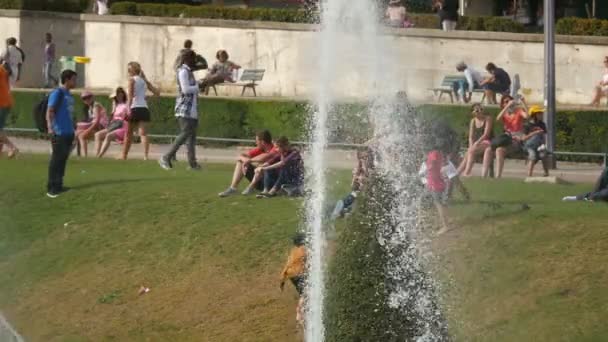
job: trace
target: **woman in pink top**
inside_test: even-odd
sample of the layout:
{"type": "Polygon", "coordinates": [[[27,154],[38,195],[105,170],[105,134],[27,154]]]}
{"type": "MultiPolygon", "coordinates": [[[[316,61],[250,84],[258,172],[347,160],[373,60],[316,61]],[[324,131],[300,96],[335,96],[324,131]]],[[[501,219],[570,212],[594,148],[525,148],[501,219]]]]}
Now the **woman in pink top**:
{"type": "Polygon", "coordinates": [[[93,137],[96,132],[105,128],[108,124],[108,120],[106,110],[101,104],[95,101],[93,94],[89,91],[85,91],[80,95],[84,103],[88,108],[88,116],[87,121],[77,123],[76,136],[84,157],[87,157],[88,144],[87,140],[93,137]]]}
{"type": "Polygon", "coordinates": [[[127,96],[125,91],[122,87],[118,87],[110,97],[113,101],[113,107],[112,120],[106,129],[100,131],[95,134],[97,157],[101,159],[109,147],[111,142],[115,140],[121,142],[124,140],[126,129],[125,121],[129,113],[129,109],[126,102],[127,96]]]}

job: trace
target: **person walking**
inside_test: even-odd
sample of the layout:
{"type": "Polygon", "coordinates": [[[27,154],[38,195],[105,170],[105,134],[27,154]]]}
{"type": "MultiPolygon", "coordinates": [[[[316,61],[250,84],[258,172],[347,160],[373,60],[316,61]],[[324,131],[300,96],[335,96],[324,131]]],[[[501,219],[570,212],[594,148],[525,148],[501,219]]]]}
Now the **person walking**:
{"type": "Polygon", "coordinates": [[[178,150],[182,144],[186,144],[189,165],[189,169],[194,170],[200,170],[201,167],[196,158],[196,138],[198,126],[198,116],[197,99],[199,91],[198,84],[194,76],[192,69],[194,67],[196,54],[191,49],[182,54],[182,64],[177,72],[178,96],[176,100],[175,115],[178,119],[181,131],[168,152],[159,159],[159,164],[163,169],[168,170],[173,167],[171,161],[175,159],[178,150]]]}
{"type": "Polygon", "coordinates": [[[0,62],[0,155],[5,145],[9,150],[7,153],[8,158],[13,158],[18,154],[18,150],[8,137],[4,131],[4,127],[9,115],[11,108],[13,104],[13,100],[10,91],[10,86],[9,82],[10,74],[8,63],[5,61],[0,62]]]}
{"type": "Polygon", "coordinates": [[[438,12],[440,20],[440,24],[443,31],[451,31],[456,30],[459,14],[458,15],[459,5],[459,0],[436,0],[433,6],[438,12]]]}
{"type": "Polygon", "coordinates": [[[43,70],[43,74],[45,81],[44,88],[53,88],[59,84],[58,80],[53,74],[53,69],[56,58],[55,44],[51,33],[46,33],[45,38],[44,59],[43,70]]]}
{"type": "Polygon", "coordinates": [[[128,72],[129,78],[128,85],[127,102],[130,112],[128,117],[123,149],[121,159],[126,161],[132,142],[134,129],[138,127],[141,142],[144,147],[144,160],[148,160],[150,146],[146,130],[146,124],[151,121],[151,116],[146,99],[146,89],[150,90],[155,96],[160,96],[160,91],[151,84],[146,77],[138,62],[130,62],[128,65],[128,72]]]}
{"type": "Polygon", "coordinates": [[[93,7],[93,12],[99,15],[107,15],[109,12],[109,7],[108,0],[95,0],[93,7]]]}
{"type": "Polygon", "coordinates": [[[70,91],[76,87],[77,73],[72,70],[64,70],[61,75],[61,82],[62,86],[52,91],[49,96],[47,113],[46,114],[48,133],[51,139],[52,151],[48,172],[47,196],[51,198],[55,198],[69,189],[63,186],[63,182],[67,162],[74,140],[74,128],[72,120],[72,114],[74,106],[74,100],[70,91]]]}
{"type": "Polygon", "coordinates": [[[2,59],[8,62],[8,66],[11,68],[10,84],[13,88],[20,79],[21,70],[24,60],[22,51],[16,46],[17,42],[17,38],[10,38],[6,40],[7,45],[6,49],[1,58],[2,59]]]}

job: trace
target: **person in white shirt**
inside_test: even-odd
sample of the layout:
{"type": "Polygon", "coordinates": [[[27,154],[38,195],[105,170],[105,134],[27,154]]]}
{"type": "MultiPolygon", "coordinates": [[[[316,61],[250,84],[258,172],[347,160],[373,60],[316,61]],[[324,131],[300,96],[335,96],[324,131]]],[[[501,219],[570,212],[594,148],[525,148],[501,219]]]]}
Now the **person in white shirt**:
{"type": "Polygon", "coordinates": [[[453,87],[454,91],[457,101],[463,101],[464,103],[468,103],[471,101],[472,95],[474,89],[480,89],[484,78],[482,74],[474,68],[468,66],[463,62],[459,62],[456,67],[457,71],[463,72],[466,80],[465,82],[454,82],[453,87]]]}
{"type": "Polygon", "coordinates": [[[18,49],[16,45],[17,41],[15,38],[8,38],[7,41],[7,47],[5,51],[0,58],[1,59],[7,61],[9,66],[11,70],[11,75],[9,80],[11,88],[15,86],[15,85],[20,79],[21,70],[23,62],[23,55],[19,48],[18,49]]]}
{"type": "Polygon", "coordinates": [[[93,11],[99,15],[107,15],[109,12],[108,0],[96,0],[94,3],[93,11]]]}
{"type": "Polygon", "coordinates": [[[593,99],[590,105],[596,107],[600,105],[600,102],[603,97],[608,96],[608,55],[604,59],[604,65],[606,68],[602,76],[602,78],[598,83],[594,89],[593,99]]]}
{"type": "Polygon", "coordinates": [[[394,27],[403,28],[405,23],[407,14],[406,12],[406,8],[401,4],[401,0],[390,0],[387,9],[385,13],[385,17],[388,18],[388,22],[389,26],[394,27]]]}
{"type": "Polygon", "coordinates": [[[159,165],[166,170],[170,170],[173,166],[171,161],[175,159],[177,152],[182,145],[186,143],[189,166],[189,170],[200,170],[201,167],[196,158],[196,141],[198,125],[198,111],[197,104],[199,87],[192,70],[195,65],[196,53],[190,49],[182,54],[182,63],[177,72],[178,88],[178,96],[176,100],[175,115],[179,122],[181,132],[177,137],[168,152],[159,159],[159,165]]]}

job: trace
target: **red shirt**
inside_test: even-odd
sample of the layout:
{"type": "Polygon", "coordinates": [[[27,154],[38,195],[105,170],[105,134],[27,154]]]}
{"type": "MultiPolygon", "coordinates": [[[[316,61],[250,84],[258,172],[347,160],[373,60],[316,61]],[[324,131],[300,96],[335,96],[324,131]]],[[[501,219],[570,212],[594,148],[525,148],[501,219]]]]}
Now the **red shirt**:
{"type": "Polygon", "coordinates": [[[0,65],[0,108],[10,108],[13,104],[12,97],[10,93],[9,76],[8,71],[4,67],[0,65]]]}
{"type": "Polygon", "coordinates": [[[509,114],[505,113],[502,118],[503,125],[506,132],[513,133],[523,132],[524,116],[524,110],[521,108],[517,108],[513,113],[509,114]]]}
{"type": "Polygon", "coordinates": [[[250,158],[254,158],[262,154],[275,151],[276,149],[273,144],[263,144],[261,148],[257,147],[251,150],[247,153],[249,157],[250,158]]]}
{"type": "Polygon", "coordinates": [[[427,187],[430,191],[435,192],[443,192],[446,188],[446,184],[441,174],[441,170],[443,165],[444,160],[444,156],[440,151],[434,150],[428,154],[426,163],[427,169],[427,187]]]}

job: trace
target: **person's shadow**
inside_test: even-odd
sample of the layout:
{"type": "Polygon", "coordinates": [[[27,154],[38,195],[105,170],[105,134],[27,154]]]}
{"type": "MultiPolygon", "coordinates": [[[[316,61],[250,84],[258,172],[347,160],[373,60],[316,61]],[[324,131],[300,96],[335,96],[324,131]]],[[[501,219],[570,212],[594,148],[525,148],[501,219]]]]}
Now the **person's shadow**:
{"type": "Polygon", "coordinates": [[[99,187],[115,185],[118,185],[134,183],[139,183],[155,181],[166,180],[170,178],[158,177],[153,178],[131,179],[120,179],[110,180],[98,181],[72,186],[72,190],[82,190],[99,187]]]}

